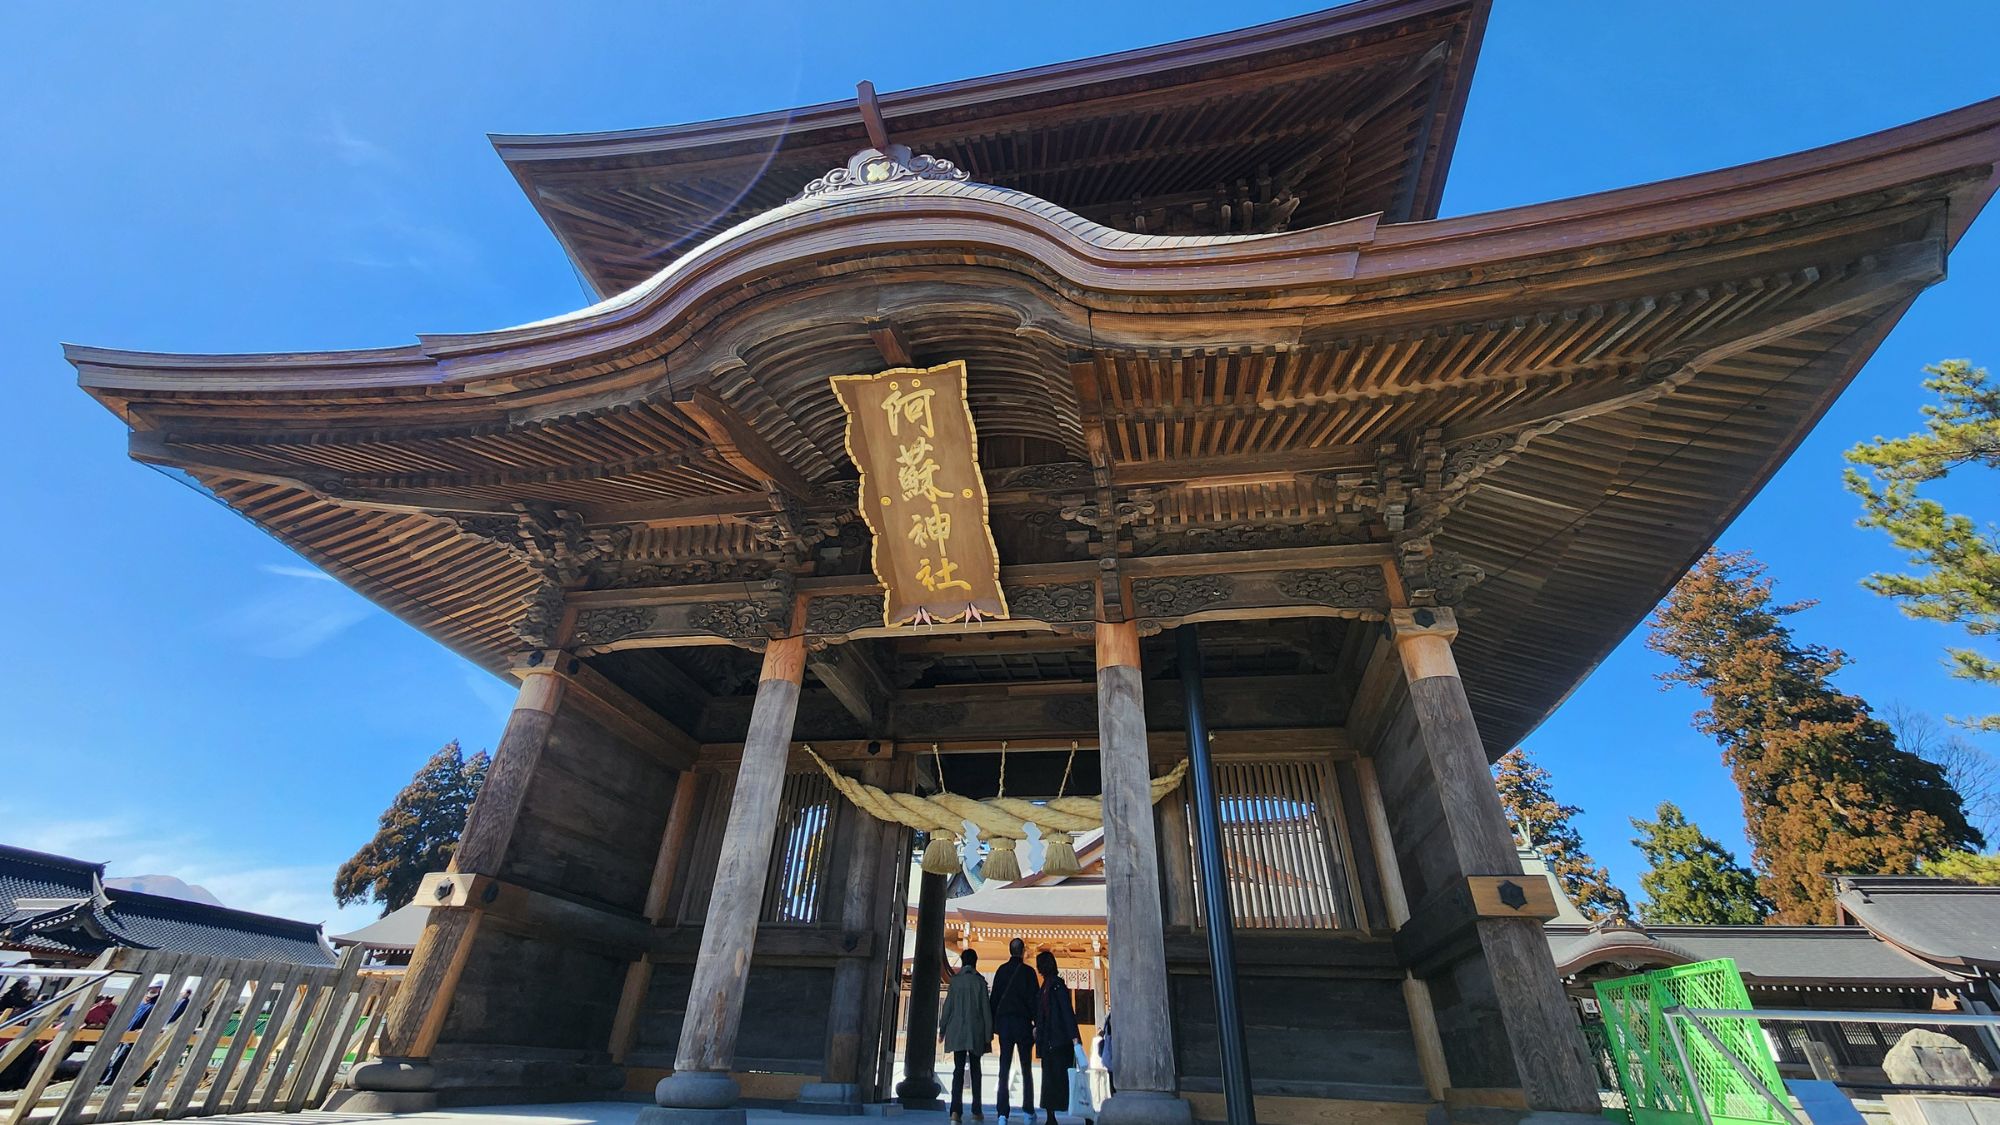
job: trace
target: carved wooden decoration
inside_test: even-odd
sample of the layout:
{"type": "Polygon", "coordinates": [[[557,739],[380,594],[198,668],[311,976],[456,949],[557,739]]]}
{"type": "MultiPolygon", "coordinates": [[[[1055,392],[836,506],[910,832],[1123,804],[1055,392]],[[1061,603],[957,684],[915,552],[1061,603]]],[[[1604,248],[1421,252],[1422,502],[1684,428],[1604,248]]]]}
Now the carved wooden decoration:
{"type": "Polygon", "coordinates": [[[956,361],[928,369],[899,368],[872,375],[833,376],[831,383],[847,414],[846,449],[861,473],[859,508],[873,535],[872,568],[885,589],[883,615],[884,626],[1005,618],[1010,615],[999,580],[998,555],[988,523],[988,496],[977,456],[977,434],[966,400],[964,362],[956,361]]]}

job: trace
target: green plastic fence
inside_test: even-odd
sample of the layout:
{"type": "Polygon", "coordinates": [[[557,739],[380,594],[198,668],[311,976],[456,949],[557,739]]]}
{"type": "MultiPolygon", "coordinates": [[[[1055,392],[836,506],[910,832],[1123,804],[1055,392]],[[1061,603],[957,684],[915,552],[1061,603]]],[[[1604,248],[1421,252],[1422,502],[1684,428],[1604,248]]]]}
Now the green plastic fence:
{"type": "MultiPolygon", "coordinates": [[[[1686,1018],[1681,1020],[1681,1038],[1695,1085],[1690,1091],[1664,1012],[1671,1007],[1749,1010],[1751,1004],[1733,959],[1719,959],[1652,971],[1595,985],[1611,1058],[1634,1125],[1701,1125],[1703,1113],[1693,1099],[1698,1096],[1716,1125],[1782,1125],[1783,1117],[1686,1018]]],[[[1782,1095],[1783,1087],[1759,1024],[1752,1018],[1706,1018],[1699,1020],[1766,1088],[1782,1095]]]]}

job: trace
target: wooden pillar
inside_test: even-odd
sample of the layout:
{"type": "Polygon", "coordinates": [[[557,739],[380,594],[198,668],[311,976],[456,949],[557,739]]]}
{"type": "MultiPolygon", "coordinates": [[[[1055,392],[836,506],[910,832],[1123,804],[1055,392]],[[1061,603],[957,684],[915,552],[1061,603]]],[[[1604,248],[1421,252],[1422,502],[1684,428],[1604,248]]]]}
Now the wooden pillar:
{"type": "MultiPolygon", "coordinates": [[[[799,1101],[811,1104],[858,1104],[863,1098],[863,1086],[869,1079],[863,1069],[873,1064],[872,1052],[865,1052],[863,1031],[870,1006],[869,994],[876,981],[873,959],[849,956],[836,963],[828,1013],[827,1040],[821,1082],[801,1090],[799,1101]]],[[[840,807],[839,822],[845,841],[843,861],[834,873],[842,880],[838,911],[842,929],[850,935],[873,931],[882,905],[878,891],[878,869],[888,834],[899,826],[877,820],[849,804],[840,807]]],[[[884,788],[889,782],[890,761],[874,761],[861,764],[858,776],[866,783],[884,788]]],[[[900,947],[893,951],[875,950],[876,957],[900,954],[900,947]]]]}
{"type": "MultiPolygon", "coordinates": [[[[1381,888],[1385,913],[1391,929],[1401,929],[1411,916],[1388,820],[1373,762],[1365,758],[1355,761],[1355,774],[1381,888]]],[[[1406,971],[1402,988],[1420,1068],[1431,1099],[1442,1102],[1451,1083],[1433,1003],[1426,981],[1406,971]]]]}
{"type": "MultiPolygon", "coordinates": [[[[1497,875],[1521,877],[1522,868],[1450,645],[1457,631],[1451,610],[1439,608],[1393,610],[1391,623],[1425,757],[1444,811],[1446,834],[1460,873],[1465,876],[1497,875]]],[[[1530,1109],[1595,1113],[1600,1109],[1596,1082],[1582,1037],[1549,956],[1540,918],[1482,917],[1473,920],[1523,1093],[1530,1109]]]]}
{"type": "MultiPolygon", "coordinates": [[[[1156,807],[1156,819],[1164,892],[1165,924],[1176,929],[1192,929],[1197,923],[1188,801],[1183,792],[1177,791],[1166,796],[1156,807]]],[[[1163,764],[1156,772],[1164,773],[1167,769],[1163,764]]]]}
{"type": "MultiPolygon", "coordinates": [[[[703,791],[700,779],[690,770],[683,770],[675,780],[674,796],[666,819],[643,912],[650,924],[660,925],[667,912],[669,901],[693,837],[693,828],[699,814],[699,799],[703,791]]],[[[639,1017],[649,995],[654,963],[643,953],[629,964],[609,1038],[609,1057],[614,1064],[623,1064],[635,1044],[639,1017]]]]}
{"type": "Polygon", "coordinates": [[[921,875],[906,1029],[904,1079],[897,1085],[897,1099],[907,1108],[937,1108],[942,1090],[935,1076],[946,904],[947,876],[926,871],[921,875]]]}
{"type": "Polygon", "coordinates": [[[1115,997],[1117,1093],[1105,1103],[1099,1118],[1106,1125],[1193,1121],[1191,1106],[1177,1097],[1163,930],[1162,897],[1153,810],[1138,634],[1135,622],[1098,623],[1096,639],[1100,765],[1102,780],[1110,996],[1115,997]]]}
{"type": "MultiPolygon", "coordinates": [[[[479,927],[481,912],[477,905],[434,908],[384,1020],[378,1051],[385,1066],[355,1072],[349,1081],[357,1089],[400,1093],[429,1088],[430,1069],[421,1063],[435,1047],[479,927]]],[[[529,786],[545,748],[564,689],[556,665],[571,658],[560,654],[536,655],[543,658],[523,672],[518,698],[494,754],[488,776],[469,813],[450,871],[498,876],[529,786]]]]}
{"type": "Polygon", "coordinates": [[[675,1062],[675,1073],[659,1083],[655,1093],[659,1107],[703,1111],[732,1109],[741,1093],[731,1075],[742,1004],[768,871],[804,668],[804,640],[796,637],[769,641],[744,743],[675,1062]]]}

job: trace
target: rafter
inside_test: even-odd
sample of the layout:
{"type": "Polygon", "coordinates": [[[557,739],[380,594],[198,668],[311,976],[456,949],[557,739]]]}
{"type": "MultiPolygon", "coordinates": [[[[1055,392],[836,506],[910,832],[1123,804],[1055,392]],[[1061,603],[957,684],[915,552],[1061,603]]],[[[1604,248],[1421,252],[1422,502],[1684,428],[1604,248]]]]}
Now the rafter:
{"type": "Polygon", "coordinates": [[[776,452],[748,419],[714,392],[704,387],[695,389],[689,399],[676,401],[676,406],[706,435],[720,457],[745,474],[801,498],[811,492],[811,484],[776,452]]]}

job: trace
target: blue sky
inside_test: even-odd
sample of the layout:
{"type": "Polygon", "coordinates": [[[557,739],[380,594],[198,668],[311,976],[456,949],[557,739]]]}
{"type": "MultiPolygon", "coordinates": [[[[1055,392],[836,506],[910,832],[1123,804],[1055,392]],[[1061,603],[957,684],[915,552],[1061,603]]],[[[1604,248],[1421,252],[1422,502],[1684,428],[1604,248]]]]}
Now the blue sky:
{"type": "MultiPolygon", "coordinates": [[[[193,352],[333,348],[405,343],[418,331],[479,330],[553,315],[585,303],[573,272],[485,141],[484,133],[594,130],[693,120],[849,96],[861,77],[887,91],[1166,41],[1309,10],[1300,4],[1053,3],[828,5],[748,2],[704,5],[8,5],[0,13],[0,357],[13,411],[0,454],[12,542],[0,559],[14,650],[0,687],[0,840],[112,861],[112,874],[174,873],[244,907],[331,919],[330,874],[425,755],[453,736],[478,749],[497,740],[510,691],[318,573],[226,509],[126,457],[123,428],[76,389],[57,342],[193,352]]],[[[1777,155],[1911,120],[2000,93],[1991,63],[2000,5],[1829,3],[1618,5],[1501,0],[1489,29],[1444,206],[1453,215],[1573,195],[1777,155]]],[[[1951,629],[1906,620],[1857,581],[1896,560],[1879,537],[1851,527],[1856,505],[1839,487],[1840,452],[1858,439],[1915,427],[1921,364],[1946,356],[2000,363],[2000,213],[1990,213],[1957,249],[1950,280],[1925,296],[1785,470],[1722,539],[1768,560],[1785,595],[1822,601],[1795,622],[1804,637],[1845,647],[1857,662],[1842,681],[1871,700],[1951,714],[2000,707],[1941,668],[1951,629]]],[[[1737,840],[1741,814],[1715,748],[1688,725],[1699,699],[1656,686],[1658,664],[1635,636],[1531,739],[1602,860],[1633,890],[1640,864],[1625,820],[1670,797],[1712,831],[1737,840]]]]}

